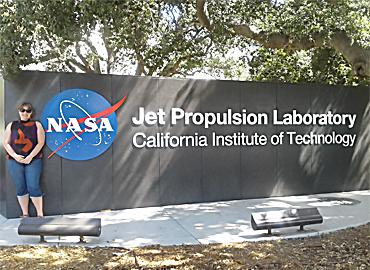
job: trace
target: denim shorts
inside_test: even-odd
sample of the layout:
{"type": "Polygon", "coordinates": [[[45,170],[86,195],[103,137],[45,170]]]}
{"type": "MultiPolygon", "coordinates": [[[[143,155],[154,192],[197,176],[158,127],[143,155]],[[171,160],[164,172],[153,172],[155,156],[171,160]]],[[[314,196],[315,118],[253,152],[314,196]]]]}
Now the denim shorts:
{"type": "Polygon", "coordinates": [[[11,178],[14,183],[15,183],[17,196],[23,196],[28,194],[32,197],[41,197],[43,194],[40,188],[40,179],[42,167],[42,159],[35,159],[29,164],[24,164],[20,163],[10,158],[7,162],[8,171],[11,178]]]}

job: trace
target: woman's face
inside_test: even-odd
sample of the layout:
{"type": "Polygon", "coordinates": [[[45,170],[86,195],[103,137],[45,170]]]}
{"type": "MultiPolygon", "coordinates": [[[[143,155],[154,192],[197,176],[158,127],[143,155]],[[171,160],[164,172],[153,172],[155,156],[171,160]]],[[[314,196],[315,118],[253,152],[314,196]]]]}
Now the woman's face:
{"type": "Polygon", "coordinates": [[[21,120],[26,121],[30,119],[32,115],[32,109],[26,106],[22,107],[19,111],[19,115],[21,120]]]}

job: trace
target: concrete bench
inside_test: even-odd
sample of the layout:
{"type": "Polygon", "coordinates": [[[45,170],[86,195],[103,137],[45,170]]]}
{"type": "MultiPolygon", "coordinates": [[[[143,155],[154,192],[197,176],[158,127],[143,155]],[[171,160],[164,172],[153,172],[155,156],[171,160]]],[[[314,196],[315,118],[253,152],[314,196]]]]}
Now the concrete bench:
{"type": "Polygon", "coordinates": [[[319,212],[317,208],[294,208],[292,209],[263,212],[256,212],[251,214],[251,222],[253,230],[262,230],[267,229],[270,236],[271,234],[271,229],[295,226],[300,226],[300,230],[304,230],[303,226],[311,224],[316,224],[323,223],[323,218],[319,212]]]}
{"type": "Polygon", "coordinates": [[[40,235],[40,242],[46,242],[44,236],[80,236],[80,243],[84,243],[84,236],[93,236],[98,237],[101,233],[101,219],[97,218],[76,218],[54,217],[42,218],[33,217],[29,218],[24,218],[22,219],[18,228],[18,235],[40,235]]]}

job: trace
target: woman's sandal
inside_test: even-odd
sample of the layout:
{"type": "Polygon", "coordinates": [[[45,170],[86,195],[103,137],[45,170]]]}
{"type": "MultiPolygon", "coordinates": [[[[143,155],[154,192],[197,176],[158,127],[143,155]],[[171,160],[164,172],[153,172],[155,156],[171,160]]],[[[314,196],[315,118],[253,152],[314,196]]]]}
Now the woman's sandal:
{"type": "Polygon", "coordinates": [[[30,216],[28,215],[21,215],[20,218],[28,218],[30,216]]]}

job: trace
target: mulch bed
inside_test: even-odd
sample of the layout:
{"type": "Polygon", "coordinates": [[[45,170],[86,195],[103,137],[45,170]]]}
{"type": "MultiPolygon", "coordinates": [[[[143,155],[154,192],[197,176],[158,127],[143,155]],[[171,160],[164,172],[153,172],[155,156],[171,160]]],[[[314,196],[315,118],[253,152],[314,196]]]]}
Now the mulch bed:
{"type": "Polygon", "coordinates": [[[317,237],[290,240],[268,241],[254,243],[248,242],[229,244],[193,245],[185,246],[170,246],[166,247],[158,245],[132,249],[116,248],[53,247],[43,246],[28,246],[0,247],[0,269],[130,269],[245,269],[291,269],[295,270],[306,269],[370,269],[370,222],[368,224],[354,228],[343,230],[317,237]]]}

